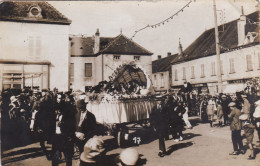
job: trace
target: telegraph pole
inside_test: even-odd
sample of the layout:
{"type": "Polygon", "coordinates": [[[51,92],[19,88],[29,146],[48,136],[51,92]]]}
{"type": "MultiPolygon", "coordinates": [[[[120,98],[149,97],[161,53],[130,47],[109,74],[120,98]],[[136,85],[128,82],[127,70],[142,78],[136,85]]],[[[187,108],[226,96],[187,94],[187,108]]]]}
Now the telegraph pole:
{"type": "Polygon", "coordinates": [[[216,51],[217,65],[217,69],[218,85],[218,93],[222,93],[222,78],[221,67],[220,54],[219,39],[218,27],[217,22],[217,17],[216,4],[215,0],[213,0],[213,7],[214,13],[215,29],[215,35],[216,47],[216,51]]]}

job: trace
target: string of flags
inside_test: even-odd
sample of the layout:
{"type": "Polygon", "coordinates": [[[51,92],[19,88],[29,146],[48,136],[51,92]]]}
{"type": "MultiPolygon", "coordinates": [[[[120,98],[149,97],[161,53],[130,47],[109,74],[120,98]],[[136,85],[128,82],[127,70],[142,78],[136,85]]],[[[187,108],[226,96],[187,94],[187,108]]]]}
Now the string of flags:
{"type": "Polygon", "coordinates": [[[135,32],[133,36],[132,35],[131,40],[134,38],[137,33],[147,28],[156,28],[161,26],[162,25],[163,25],[168,22],[172,19],[174,18],[172,17],[178,16],[179,13],[185,11],[183,10],[187,7],[189,7],[189,6],[192,1],[189,1],[188,3],[175,13],[169,17],[155,24],[149,25],[149,24],[146,26],[136,31],[135,32]]]}

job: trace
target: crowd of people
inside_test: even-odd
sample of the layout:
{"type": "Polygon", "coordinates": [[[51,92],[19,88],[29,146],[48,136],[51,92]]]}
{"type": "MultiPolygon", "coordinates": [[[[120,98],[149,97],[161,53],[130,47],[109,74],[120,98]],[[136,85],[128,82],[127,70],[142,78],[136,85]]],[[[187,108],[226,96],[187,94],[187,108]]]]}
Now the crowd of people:
{"type": "MultiPolygon", "coordinates": [[[[61,152],[63,152],[65,157],[66,165],[72,165],[72,158],[74,154],[74,148],[75,144],[81,154],[85,154],[87,141],[91,139],[97,133],[96,128],[97,123],[94,115],[86,109],[87,107],[86,97],[92,97],[88,94],[92,92],[103,94],[101,92],[109,93],[110,85],[107,83],[99,87],[99,91],[92,90],[82,94],[75,94],[70,91],[66,92],[59,92],[56,88],[52,91],[48,90],[37,91],[25,90],[19,92],[10,89],[2,92],[0,98],[0,105],[2,125],[1,128],[3,134],[2,138],[13,138],[17,141],[23,142],[30,142],[31,138],[24,137],[24,135],[31,135],[33,139],[39,141],[43,151],[47,158],[52,161],[52,165],[58,165],[61,157],[61,152]],[[47,151],[45,147],[45,141],[52,146],[52,151],[47,151]]],[[[252,95],[244,92],[239,92],[233,95],[220,94],[216,96],[204,95],[196,95],[190,91],[181,91],[176,94],[168,94],[163,96],[155,97],[156,104],[152,109],[150,116],[150,123],[158,137],[159,141],[159,156],[163,157],[167,154],[164,140],[169,138],[170,134],[176,143],[184,139],[182,133],[185,128],[192,129],[192,126],[188,119],[189,115],[199,115],[202,121],[210,123],[210,127],[219,126],[217,127],[230,126],[231,130],[231,136],[234,150],[230,155],[236,155],[240,153],[244,154],[244,149],[242,142],[241,130],[243,130],[251,152],[249,159],[255,159],[254,148],[252,142],[254,130],[258,130],[258,137],[260,141],[260,102],[256,95],[252,95]],[[214,119],[217,115],[217,124],[214,124],[214,119]]],[[[100,154],[104,153],[101,145],[95,154],[100,154]]],[[[9,142],[4,139],[2,139],[4,145],[9,142]]],[[[95,141],[100,143],[101,141],[95,141]]]]}

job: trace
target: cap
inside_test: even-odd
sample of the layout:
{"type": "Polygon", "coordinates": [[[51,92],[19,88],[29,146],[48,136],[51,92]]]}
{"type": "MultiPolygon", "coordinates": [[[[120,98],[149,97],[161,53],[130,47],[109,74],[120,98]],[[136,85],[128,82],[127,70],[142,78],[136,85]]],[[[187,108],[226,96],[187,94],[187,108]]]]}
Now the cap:
{"type": "Polygon", "coordinates": [[[105,148],[103,148],[103,144],[104,144],[103,140],[101,138],[97,138],[95,137],[90,139],[89,139],[85,145],[84,146],[84,150],[82,154],[81,153],[80,158],[83,162],[90,163],[94,163],[96,162],[95,159],[96,158],[102,155],[105,150],[105,148]]]}
{"type": "Polygon", "coordinates": [[[236,103],[234,102],[232,102],[228,104],[228,107],[232,107],[236,106],[236,103]]]}
{"type": "Polygon", "coordinates": [[[243,114],[239,116],[239,119],[242,120],[247,120],[248,118],[248,114],[243,114]]]}
{"type": "Polygon", "coordinates": [[[120,154],[120,156],[121,162],[127,165],[133,166],[134,164],[135,166],[139,158],[139,154],[136,149],[132,148],[126,148],[128,149],[124,149],[120,154]]]}

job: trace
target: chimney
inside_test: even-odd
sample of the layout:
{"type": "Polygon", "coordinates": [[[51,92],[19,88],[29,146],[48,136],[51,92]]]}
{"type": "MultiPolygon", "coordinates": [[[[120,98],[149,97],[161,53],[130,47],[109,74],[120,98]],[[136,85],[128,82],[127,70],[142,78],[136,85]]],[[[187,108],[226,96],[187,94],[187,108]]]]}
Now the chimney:
{"type": "Polygon", "coordinates": [[[238,42],[238,46],[244,45],[243,44],[245,40],[245,30],[246,20],[246,16],[244,14],[243,6],[241,6],[241,13],[242,13],[239,20],[238,19],[237,26],[238,42]]]}
{"type": "Polygon", "coordinates": [[[167,57],[171,56],[171,52],[168,52],[167,55],[167,57]]]}
{"type": "Polygon", "coordinates": [[[158,55],[158,59],[161,59],[162,58],[161,55],[158,55]]]}
{"type": "Polygon", "coordinates": [[[179,40],[179,45],[178,49],[179,55],[182,55],[183,53],[182,46],[180,41],[180,37],[179,40]]]}
{"type": "Polygon", "coordinates": [[[99,51],[100,47],[100,35],[99,30],[98,28],[95,34],[94,41],[94,54],[98,53],[100,50],[99,51]]]}

